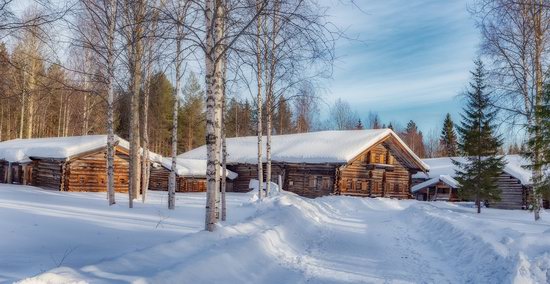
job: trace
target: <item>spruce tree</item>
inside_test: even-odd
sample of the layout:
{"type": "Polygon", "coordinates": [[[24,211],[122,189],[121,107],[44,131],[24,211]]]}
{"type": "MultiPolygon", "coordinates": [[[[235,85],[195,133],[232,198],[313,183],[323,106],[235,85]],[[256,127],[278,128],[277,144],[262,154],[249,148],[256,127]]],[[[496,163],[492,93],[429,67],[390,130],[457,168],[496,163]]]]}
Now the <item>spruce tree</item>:
{"type": "Polygon", "coordinates": [[[460,138],[458,145],[459,152],[465,157],[465,162],[454,161],[458,168],[456,175],[456,179],[460,183],[459,194],[462,198],[475,200],[477,207],[477,212],[480,213],[482,201],[500,201],[500,190],[497,184],[497,180],[505,165],[502,156],[497,156],[498,151],[502,144],[502,138],[495,133],[495,127],[494,122],[497,112],[491,109],[491,99],[490,94],[487,90],[486,79],[486,72],[483,64],[479,59],[474,62],[476,67],[472,74],[472,81],[469,89],[466,94],[466,107],[463,109],[462,122],[457,128],[460,138]]]}
{"type": "Polygon", "coordinates": [[[445,118],[440,139],[440,143],[442,151],[443,151],[442,155],[449,157],[453,157],[457,156],[458,149],[457,146],[457,137],[456,133],[454,129],[454,124],[449,113],[448,113],[445,118]]]}
{"type": "Polygon", "coordinates": [[[359,119],[355,127],[356,130],[362,130],[364,129],[361,119],[359,119]]]}
{"type": "Polygon", "coordinates": [[[547,199],[550,195],[550,109],[550,85],[545,85],[543,98],[541,103],[535,110],[534,116],[537,123],[533,123],[529,128],[529,136],[528,145],[530,151],[526,151],[526,156],[533,162],[530,166],[531,170],[535,173],[533,176],[533,190],[530,204],[536,215],[535,220],[541,215],[537,215],[538,211],[542,208],[542,200],[545,196],[547,199]],[[535,159],[536,155],[539,155],[539,159],[535,159]],[[540,162],[535,163],[537,160],[540,162]]]}

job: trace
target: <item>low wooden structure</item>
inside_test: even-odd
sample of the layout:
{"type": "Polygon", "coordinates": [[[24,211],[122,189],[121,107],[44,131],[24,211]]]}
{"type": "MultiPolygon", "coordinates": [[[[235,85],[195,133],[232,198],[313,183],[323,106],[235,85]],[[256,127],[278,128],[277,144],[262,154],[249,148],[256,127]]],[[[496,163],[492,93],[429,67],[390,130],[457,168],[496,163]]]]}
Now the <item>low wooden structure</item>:
{"type": "MultiPolygon", "coordinates": [[[[176,167],[176,192],[206,192],[207,187],[206,174],[206,161],[202,160],[192,160],[178,159],[176,167]]],[[[171,159],[167,158],[163,158],[160,162],[154,163],[151,168],[149,188],[151,190],[167,191],[171,166],[171,159]]],[[[236,176],[236,174],[232,172],[228,172],[226,181],[228,191],[232,191],[233,180],[236,176]]]]}
{"type": "MultiPolygon", "coordinates": [[[[532,190],[532,184],[530,180],[531,171],[524,167],[530,163],[520,156],[516,155],[507,155],[504,159],[507,163],[503,171],[500,175],[497,180],[498,187],[501,192],[500,196],[501,200],[496,202],[488,203],[489,207],[504,209],[527,209],[529,205],[529,197],[532,190]]],[[[413,176],[413,182],[418,183],[425,182],[441,175],[445,175],[450,177],[454,177],[458,168],[452,161],[465,162],[464,158],[460,157],[441,157],[443,158],[426,159],[422,160],[431,167],[431,171],[426,174],[419,173],[413,176]]],[[[424,188],[413,190],[413,194],[420,200],[426,200],[425,196],[428,189],[433,189],[433,187],[424,187],[424,188]]],[[[451,189],[452,195],[449,201],[461,201],[458,197],[459,186],[453,186],[451,189]]]]}
{"type": "MultiPolygon", "coordinates": [[[[176,176],[176,192],[206,192],[206,178],[192,177],[176,176]]],[[[168,191],[168,185],[170,170],[162,166],[153,166],[151,169],[150,176],[149,189],[151,190],[168,191]]]]}
{"type": "Polygon", "coordinates": [[[459,183],[450,176],[446,175],[441,175],[441,176],[425,181],[413,180],[413,187],[411,188],[411,192],[416,199],[422,201],[459,201],[457,190],[459,183]]]}
{"type": "MultiPolygon", "coordinates": [[[[277,183],[280,175],[282,182],[282,189],[307,197],[317,197],[332,194],[379,197],[410,198],[411,175],[419,171],[426,172],[428,168],[406,145],[392,130],[388,129],[372,130],[326,131],[286,135],[276,135],[272,137],[272,182],[277,183]]],[[[228,168],[238,174],[238,178],[234,180],[234,191],[249,191],[249,181],[257,178],[257,154],[255,150],[256,137],[227,138],[228,160],[228,168]]],[[[206,158],[206,150],[204,146],[178,156],[182,158],[206,158]]]]}
{"type": "MultiPolygon", "coordinates": [[[[0,154],[10,151],[19,151],[23,159],[19,161],[15,160],[8,162],[4,160],[3,172],[1,182],[26,184],[61,191],[106,191],[107,172],[106,151],[106,135],[95,135],[91,136],[80,136],[55,138],[21,139],[12,140],[0,143],[0,154]],[[11,165],[11,174],[8,168],[5,164],[11,165]]],[[[115,148],[114,172],[115,192],[127,192],[128,188],[129,161],[128,142],[117,137],[117,144],[115,148]]]]}

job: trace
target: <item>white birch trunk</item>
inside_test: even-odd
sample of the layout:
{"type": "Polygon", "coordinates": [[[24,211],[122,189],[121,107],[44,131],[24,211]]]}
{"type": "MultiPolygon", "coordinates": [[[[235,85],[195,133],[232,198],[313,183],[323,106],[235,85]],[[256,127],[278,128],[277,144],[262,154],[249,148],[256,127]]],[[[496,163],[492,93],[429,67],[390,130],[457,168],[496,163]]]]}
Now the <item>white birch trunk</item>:
{"type": "MultiPolygon", "coordinates": [[[[227,211],[226,204],[226,189],[227,183],[226,185],[227,173],[227,151],[226,140],[225,117],[225,76],[226,68],[224,62],[224,82],[223,86],[224,90],[224,96],[222,100],[222,114],[221,135],[222,143],[222,163],[221,186],[221,220],[226,222],[227,211]]],[[[224,61],[226,60],[224,57],[224,61]]]]}
{"type": "Polygon", "coordinates": [[[144,82],[143,99],[142,119],[141,119],[143,128],[141,133],[142,137],[143,160],[142,163],[142,202],[145,203],[147,196],[150,178],[150,164],[149,141],[149,130],[148,119],[149,105],[150,87],[153,59],[153,41],[152,37],[156,34],[158,16],[158,12],[156,12],[153,19],[151,38],[147,42],[147,62],[144,82]]]}
{"type": "Polygon", "coordinates": [[[206,135],[207,157],[207,192],[205,222],[205,229],[209,231],[214,231],[217,220],[216,215],[216,197],[218,189],[219,170],[220,122],[221,104],[223,84],[223,75],[222,60],[218,60],[223,52],[223,46],[220,44],[215,44],[217,39],[223,38],[224,0],[206,0],[205,11],[206,37],[206,52],[205,56],[207,96],[207,108],[206,121],[207,127],[206,135]],[[213,15],[214,11],[216,14],[215,21],[213,15]]]}
{"type": "MultiPolygon", "coordinates": [[[[116,0],[110,0],[109,3],[107,20],[108,24],[107,41],[107,110],[107,128],[108,132],[107,143],[107,188],[109,205],[115,204],[114,161],[115,144],[114,125],[114,116],[113,112],[114,104],[114,40],[116,24],[116,19],[117,9],[116,0]]],[[[130,193],[130,188],[127,189],[130,193]]]]}
{"type": "Polygon", "coordinates": [[[4,113],[4,105],[3,102],[0,106],[0,141],[3,141],[3,133],[4,117],[3,119],[4,113]]]}
{"type": "MultiPolygon", "coordinates": [[[[534,54],[535,80],[535,86],[536,90],[535,97],[535,111],[542,104],[544,79],[542,69],[542,54],[544,38],[543,39],[542,22],[542,0],[540,4],[535,4],[532,6],[534,10],[534,32],[535,36],[534,40],[535,46],[534,54]]],[[[533,155],[535,167],[533,170],[533,181],[539,184],[543,177],[543,171],[541,165],[542,158],[543,158],[540,146],[536,146],[533,155]]],[[[542,207],[542,196],[537,185],[533,186],[533,209],[535,222],[540,219],[540,211],[542,207]]],[[[542,123],[539,115],[535,114],[534,124],[538,127],[534,134],[537,141],[541,140],[540,126],[542,123]]]]}
{"type": "Polygon", "coordinates": [[[20,124],[19,133],[19,138],[21,139],[23,138],[24,122],[24,118],[26,102],[26,94],[27,90],[26,85],[26,64],[25,64],[22,69],[23,77],[23,88],[21,102],[20,124]]]}
{"type": "MultiPolygon", "coordinates": [[[[258,14],[257,23],[256,53],[257,67],[257,152],[257,160],[258,182],[258,197],[261,202],[263,195],[263,175],[262,152],[262,137],[263,133],[262,128],[262,88],[263,90],[262,81],[262,64],[263,66],[262,57],[261,39],[262,27],[263,23],[262,20],[262,16],[258,14]]],[[[257,6],[257,12],[259,12],[261,1],[257,0],[256,4],[257,6]]]]}
{"type": "Polygon", "coordinates": [[[207,188],[205,220],[205,230],[210,231],[214,231],[215,225],[215,196],[216,156],[215,145],[216,141],[215,132],[215,96],[213,84],[214,66],[213,58],[214,54],[213,23],[212,24],[213,18],[214,0],[205,0],[205,7],[206,45],[205,61],[206,73],[205,77],[206,91],[206,122],[207,126],[206,133],[207,159],[207,188]]]}
{"type": "MultiPolygon", "coordinates": [[[[176,74],[175,91],[173,111],[172,130],[171,153],[172,162],[171,165],[171,169],[169,177],[168,198],[168,209],[175,209],[175,202],[176,180],[177,158],[177,144],[178,122],[179,97],[180,93],[181,63],[181,41],[179,38],[176,42],[176,74]]],[[[177,29],[180,29],[179,25],[177,29]]]]}
{"type": "Polygon", "coordinates": [[[130,89],[131,93],[130,114],[130,130],[129,136],[130,140],[129,179],[130,188],[129,195],[129,207],[133,208],[133,199],[137,198],[140,194],[141,178],[140,131],[139,110],[142,73],[143,45],[143,29],[146,5],[143,0],[130,3],[135,6],[127,9],[133,9],[134,14],[131,25],[131,37],[129,38],[130,52],[129,60],[130,70],[130,89]]]}
{"type": "Polygon", "coordinates": [[[89,113],[88,92],[89,86],[88,75],[90,67],[88,51],[85,51],[85,55],[84,64],[85,65],[84,72],[85,72],[84,77],[84,89],[83,110],[83,114],[82,135],[85,135],[84,136],[88,134],[89,124],[89,113]]]}

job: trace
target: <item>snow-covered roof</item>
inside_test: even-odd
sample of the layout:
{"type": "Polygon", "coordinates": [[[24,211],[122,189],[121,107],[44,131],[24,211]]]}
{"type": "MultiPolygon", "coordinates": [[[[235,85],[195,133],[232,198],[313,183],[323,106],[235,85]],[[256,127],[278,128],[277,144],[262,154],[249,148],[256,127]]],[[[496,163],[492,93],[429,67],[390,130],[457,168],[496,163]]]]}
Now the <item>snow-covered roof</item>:
{"type": "MultiPolygon", "coordinates": [[[[0,160],[12,162],[25,162],[30,161],[30,157],[60,159],[67,159],[74,156],[101,148],[107,146],[107,135],[89,135],[87,136],[53,137],[47,138],[20,139],[16,139],[0,142],[0,160]]],[[[129,150],[129,142],[115,135],[115,141],[117,141],[119,146],[129,150]]],[[[150,159],[156,161],[160,160],[161,156],[157,154],[150,152],[150,159]]]]}
{"type": "Polygon", "coordinates": [[[428,180],[416,185],[411,188],[411,192],[416,192],[424,188],[429,187],[440,182],[442,182],[448,185],[449,187],[454,188],[458,188],[459,184],[454,178],[448,175],[440,175],[440,176],[432,178],[428,180]]]}
{"type": "MultiPolygon", "coordinates": [[[[176,160],[176,173],[178,176],[191,177],[205,177],[207,168],[207,160],[190,159],[186,159],[178,158],[176,160]]],[[[166,157],[161,159],[160,163],[163,167],[167,169],[171,169],[172,165],[172,159],[166,157]]],[[[238,174],[227,169],[226,177],[230,179],[234,179],[238,177],[238,174]]]]}
{"type": "MultiPolygon", "coordinates": [[[[429,166],[422,161],[391,129],[370,129],[364,130],[324,131],[297,134],[279,135],[272,136],[271,149],[271,153],[272,161],[294,163],[346,163],[350,161],[367,149],[381,141],[388,136],[392,136],[408,153],[410,158],[424,170],[428,170],[429,166]]],[[[228,138],[226,142],[228,154],[227,160],[229,164],[240,163],[257,164],[257,136],[248,136],[246,137],[228,138]]],[[[202,146],[180,155],[179,158],[194,159],[206,159],[206,146],[202,146]]],[[[265,162],[265,141],[266,139],[264,135],[263,156],[265,162]]]]}
{"type": "MultiPolygon", "coordinates": [[[[415,178],[427,178],[431,179],[436,178],[442,175],[447,175],[453,177],[456,175],[457,166],[451,161],[455,160],[461,163],[466,163],[466,159],[463,157],[440,157],[442,158],[423,159],[424,162],[430,166],[430,170],[427,174],[423,173],[418,173],[412,176],[415,178]]],[[[507,162],[504,171],[504,172],[518,179],[524,185],[528,185],[532,184],[531,177],[532,174],[530,170],[525,168],[525,166],[529,165],[529,161],[520,155],[507,155],[503,158],[507,162]]]]}

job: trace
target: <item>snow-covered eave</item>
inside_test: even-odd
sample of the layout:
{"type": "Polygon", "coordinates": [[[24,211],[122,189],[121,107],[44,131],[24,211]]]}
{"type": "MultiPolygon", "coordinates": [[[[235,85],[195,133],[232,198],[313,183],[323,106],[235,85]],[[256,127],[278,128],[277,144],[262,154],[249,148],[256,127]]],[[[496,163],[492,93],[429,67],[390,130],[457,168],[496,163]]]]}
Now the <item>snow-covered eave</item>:
{"type": "MultiPolygon", "coordinates": [[[[206,171],[205,174],[187,173],[185,172],[191,171],[186,167],[177,163],[176,164],[176,175],[180,177],[189,178],[206,178],[206,171]]],[[[169,171],[171,171],[172,164],[171,163],[171,159],[169,158],[164,158],[159,161],[155,162],[159,165],[169,171]]],[[[226,177],[227,179],[233,180],[237,178],[238,174],[228,169],[227,168],[226,177]]]]}
{"type": "Polygon", "coordinates": [[[431,186],[440,182],[442,182],[450,187],[454,189],[458,188],[458,181],[457,181],[453,178],[447,175],[440,175],[442,176],[435,177],[433,178],[416,185],[411,188],[411,192],[414,193],[418,191],[431,186]]]}
{"type": "MultiPolygon", "coordinates": [[[[417,167],[414,169],[426,173],[429,171],[430,167],[408,147],[404,141],[393,131],[390,129],[386,129],[379,134],[365,143],[355,151],[342,159],[336,159],[324,157],[323,158],[317,157],[313,158],[295,157],[281,157],[271,160],[272,163],[287,164],[296,164],[313,165],[324,164],[338,166],[349,164],[359,157],[360,155],[374,146],[390,138],[394,138],[401,147],[417,167]]],[[[257,159],[247,159],[238,161],[229,160],[227,164],[232,165],[244,164],[257,165],[257,159]]],[[[267,163],[265,157],[262,157],[262,163],[267,163]]]]}

